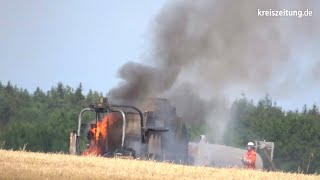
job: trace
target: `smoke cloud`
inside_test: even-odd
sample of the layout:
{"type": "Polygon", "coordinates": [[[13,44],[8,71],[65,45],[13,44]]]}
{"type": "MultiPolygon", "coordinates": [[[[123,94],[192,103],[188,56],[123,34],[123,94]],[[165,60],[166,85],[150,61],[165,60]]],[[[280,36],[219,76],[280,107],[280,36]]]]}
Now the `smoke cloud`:
{"type": "Polygon", "coordinates": [[[142,63],[128,62],[119,71],[119,76],[123,81],[109,92],[111,99],[136,103],[147,97],[161,96],[170,98],[172,102],[177,108],[178,113],[185,118],[189,123],[193,123],[197,120],[204,120],[214,125],[219,124],[223,127],[228,118],[223,116],[226,110],[217,110],[222,101],[225,106],[224,96],[229,92],[235,92],[239,94],[247,90],[263,94],[272,92],[276,96],[283,93],[287,88],[296,86],[307,78],[311,81],[318,81],[319,70],[314,68],[313,64],[319,67],[319,54],[313,52],[319,45],[320,20],[318,16],[320,4],[317,0],[245,0],[241,1],[227,0],[200,0],[196,1],[188,0],[169,1],[156,17],[151,25],[151,42],[150,55],[142,63]],[[308,9],[313,12],[312,17],[264,17],[258,16],[258,10],[299,10],[304,11],[308,9]],[[297,63],[310,64],[310,70],[302,69],[297,63]],[[298,73],[300,81],[292,80],[298,73]],[[271,85],[277,83],[277,88],[271,85]]]}

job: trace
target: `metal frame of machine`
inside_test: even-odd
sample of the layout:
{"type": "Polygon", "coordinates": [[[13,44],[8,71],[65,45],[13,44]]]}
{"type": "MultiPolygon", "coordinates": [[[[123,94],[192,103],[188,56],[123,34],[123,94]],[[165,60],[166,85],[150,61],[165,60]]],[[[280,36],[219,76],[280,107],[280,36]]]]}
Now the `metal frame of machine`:
{"type": "MultiPolygon", "coordinates": [[[[124,150],[125,131],[126,125],[126,117],[124,111],[118,108],[129,108],[134,110],[139,113],[139,114],[141,121],[141,127],[145,127],[143,125],[143,116],[141,111],[137,108],[133,106],[123,105],[113,105],[108,103],[107,98],[100,98],[99,102],[95,104],[91,104],[90,103],[89,108],[86,108],[82,109],[79,115],[78,120],[78,127],[77,131],[71,131],[70,136],[70,146],[69,153],[73,155],[79,155],[81,130],[82,116],[83,116],[85,112],[96,112],[96,116],[95,120],[97,124],[99,118],[100,120],[104,113],[117,112],[121,114],[123,122],[122,135],[121,149],[119,150],[124,150]]],[[[145,137],[141,135],[141,142],[145,142],[145,137]]],[[[143,130],[143,128],[141,128],[141,134],[145,134],[143,130]]]]}
{"type": "Polygon", "coordinates": [[[127,121],[126,112],[122,109],[129,109],[134,111],[139,116],[140,120],[140,126],[141,135],[140,139],[141,147],[140,151],[144,154],[142,158],[158,160],[164,160],[156,156],[155,153],[160,152],[164,152],[166,153],[161,141],[163,141],[162,137],[165,132],[169,131],[169,129],[162,127],[147,127],[149,120],[153,118],[149,111],[146,111],[144,115],[137,107],[133,106],[123,105],[109,104],[107,98],[101,97],[98,103],[92,104],[89,105],[89,108],[83,108],[79,114],[78,121],[78,127],[77,131],[71,131],[70,136],[70,144],[69,153],[72,155],[80,155],[80,145],[81,127],[82,119],[83,115],[87,112],[91,112],[95,113],[95,124],[106,114],[112,112],[116,112],[121,114],[122,124],[122,130],[121,147],[116,149],[114,152],[106,152],[106,154],[101,156],[130,156],[137,159],[136,154],[134,149],[130,147],[125,147],[126,135],[126,127],[127,121]]]}
{"type": "Polygon", "coordinates": [[[256,139],[255,144],[255,149],[258,150],[262,150],[267,159],[268,163],[269,163],[272,170],[275,170],[276,169],[274,164],[273,162],[274,146],[274,142],[266,142],[265,140],[263,141],[257,141],[256,139]]]}

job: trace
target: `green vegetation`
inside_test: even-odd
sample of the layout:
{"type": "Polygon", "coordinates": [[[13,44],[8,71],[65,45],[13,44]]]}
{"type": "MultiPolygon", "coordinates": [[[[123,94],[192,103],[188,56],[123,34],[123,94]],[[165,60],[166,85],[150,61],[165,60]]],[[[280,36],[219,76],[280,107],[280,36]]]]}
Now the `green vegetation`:
{"type": "Polygon", "coordinates": [[[68,86],[64,86],[61,82],[46,93],[38,88],[36,90],[33,94],[29,94],[27,90],[19,89],[13,86],[9,82],[6,86],[0,85],[0,143],[4,142],[3,148],[8,149],[19,149],[25,146],[27,150],[33,151],[50,152],[67,152],[69,147],[69,132],[77,127],[77,119],[79,112],[83,107],[87,107],[89,103],[99,98],[99,93],[90,91],[86,97],[82,94],[82,88],[81,84],[74,90],[68,86]]]}
{"type": "MultiPolygon", "coordinates": [[[[30,151],[53,152],[68,152],[69,134],[70,130],[76,129],[77,123],[77,119],[79,111],[90,103],[98,99],[101,94],[90,90],[87,95],[83,95],[81,84],[75,89],[59,83],[49,91],[45,92],[38,88],[32,93],[14,86],[9,81],[6,85],[0,84],[0,148],[7,149],[25,149],[30,151]]],[[[249,100],[244,96],[235,101],[231,107],[232,117],[228,125],[228,132],[223,139],[227,145],[242,147],[249,141],[258,140],[275,141],[275,146],[274,161],[277,169],[288,171],[300,171],[306,173],[318,173],[320,169],[320,115],[317,105],[310,107],[304,106],[301,111],[297,110],[293,111],[284,111],[273,102],[268,96],[262,99],[256,104],[249,100]]],[[[204,124],[190,127],[190,133],[192,137],[214,130],[210,129],[204,124]]]]}

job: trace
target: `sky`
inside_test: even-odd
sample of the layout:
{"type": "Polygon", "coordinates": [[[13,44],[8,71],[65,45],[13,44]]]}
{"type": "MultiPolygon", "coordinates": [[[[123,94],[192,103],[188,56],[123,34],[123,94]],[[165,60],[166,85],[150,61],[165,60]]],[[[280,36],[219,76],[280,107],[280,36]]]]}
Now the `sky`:
{"type": "Polygon", "coordinates": [[[148,33],[150,24],[156,14],[163,5],[165,0],[150,1],[144,0],[138,2],[134,1],[101,1],[59,0],[55,1],[43,0],[0,0],[0,81],[5,84],[9,81],[19,87],[25,88],[32,91],[39,87],[46,91],[59,82],[63,82],[65,84],[75,88],[82,82],[85,93],[90,89],[99,91],[105,93],[118,83],[117,72],[121,65],[128,61],[138,61],[146,52],[147,44],[146,37],[148,33]]]}
{"type": "MultiPolygon", "coordinates": [[[[9,81],[19,87],[32,91],[39,87],[45,91],[49,90],[59,82],[75,88],[82,83],[85,94],[90,89],[105,93],[120,82],[117,72],[120,67],[128,61],[139,61],[148,55],[150,26],[155,17],[166,3],[165,0],[152,1],[148,0],[134,1],[106,1],[60,0],[53,1],[45,0],[0,0],[0,80],[4,85],[9,81]]],[[[305,92],[294,98],[283,99],[276,97],[280,105],[284,106],[289,109],[301,108],[305,104],[320,103],[319,87],[312,87],[312,89],[303,89],[303,85],[296,88],[305,92]]],[[[236,96],[247,92],[231,92],[236,96]]],[[[260,98],[261,94],[251,94],[255,98],[260,98]]]]}

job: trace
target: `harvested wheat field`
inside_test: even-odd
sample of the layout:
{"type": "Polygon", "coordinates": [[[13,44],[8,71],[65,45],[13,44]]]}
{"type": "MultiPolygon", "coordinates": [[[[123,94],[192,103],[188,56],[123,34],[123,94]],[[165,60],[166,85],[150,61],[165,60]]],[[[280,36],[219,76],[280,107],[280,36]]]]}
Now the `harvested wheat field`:
{"type": "Polygon", "coordinates": [[[184,166],[165,163],[160,163],[136,160],[113,159],[94,157],[82,157],[59,154],[53,154],[37,153],[18,151],[12,151],[0,150],[0,179],[291,179],[320,179],[320,176],[312,175],[295,174],[276,172],[268,172],[248,170],[238,169],[223,169],[200,167],[184,166]]]}

